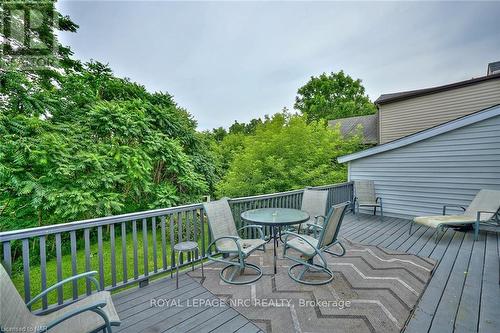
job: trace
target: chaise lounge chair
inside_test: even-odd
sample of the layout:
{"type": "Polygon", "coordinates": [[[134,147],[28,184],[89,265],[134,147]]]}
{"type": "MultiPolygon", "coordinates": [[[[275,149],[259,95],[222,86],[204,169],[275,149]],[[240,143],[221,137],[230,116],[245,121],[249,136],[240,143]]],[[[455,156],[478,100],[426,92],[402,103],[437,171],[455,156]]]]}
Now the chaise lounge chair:
{"type": "Polygon", "coordinates": [[[260,279],[262,275],[262,271],[259,266],[246,262],[246,258],[254,251],[258,249],[265,251],[265,247],[266,241],[262,230],[262,226],[254,225],[246,225],[239,229],[236,229],[235,222],[227,199],[223,199],[204,203],[204,208],[208,219],[209,225],[213,240],[208,247],[209,252],[208,259],[227,264],[220,272],[220,278],[225,282],[231,284],[245,284],[252,283],[260,279]],[[238,232],[247,228],[254,228],[258,231],[260,238],[256,239],[241,239],[238,232]],[[247,267],[257,272],[257,276],[248,280],[237,280],[237,275],[241,275],[247,267]],[[214,256],[221,253],[233,257],[227,259],[214,256]],[[225,273],[228,268],[234,268],[227,279],[225,273]],[[210,250],[214,245],[218,252],[210,255],[210,250]]]}
{"type": "MultiPolygon", "coordinates": [[[[427,216],[415,217],[413,220],[414,223],[421,224],[439,230],[436,234],[436,241],[438,238],[438,233],[446,227],[460,227],[469,225],[473,225],[475,234],[475,241],[478,237],[480,223],[492,220],[494,218],[499,224],[499,219],[498,215],[500,210],[500,191],[481,189],[467,208],[455,205],[443,205],[443,215],[439,216],[427,216]],[[446,207],[460,207],[465,212],[461,215],[446,215],[446,207]]],[[[411,234],[412,225],[413,223],[410,224],[409,233],[411,234]]]]}
{"type": "Polygon", "coordinates": [[[324,257],[323,253],[328,253],[335,256],[342,256],[346,253],[344,248],[337,238],[346,210],[350,203],[349,201],[332,207],[321,230],[319,238],[315,238],[307,235],[302,235],[287,231],[283,233],[285,236],[283,250],[283,257],[291,260],[297,262],[288,269],[288,275],[294,280],[300,283],[310,285],[320,285],[329,283],[333,278],[333,273],[328,267],[326,259],[324,257]],[[328,277],[324,279],[313,281],[305,279],[304,276],[308,271],[314,272],[325,273],[328,277]],[[334,245],[339,245],[341,249],[341,253],[336,253],[331,250],[334,245]],[[299,256],[288,253],[289,248],[299,252],[299,256]],[[300,267],[304,268],[297,275],[293,272],[296,267],[300,267]],[[314,259],[317,255],[319,262],[314,264],[314,259]],[[290,240],[290,236],[296,236],[290,240]]]}
{"type": "Polygon", "coordinates": [[[35,297],[29,302],[25,304],[4,268],[0,263],[0,332],[59,332],[63,333],[72,332],[95,332],[100,331],[108,333],[112,333],[112,326],[116,326],[120,325],[120,321],[111,299],[111,294],[107,291],[99,291],[99,285],[96,279],[92,276],[98,272],[93,271],[77,275],[63,280],[47,289],[35,297]],[[86,278],[94,283],[98,292],[86,297],[81,300],[70,304],[60,309],[44,315],[36,315],[29,311],[29,307],[49,292],[68,282],[81,278],[86,278]]]}
{"type": "Polygon", "coordinates": [[[374,183],[372,180],[354,180],[354,203],[355,213],[359,214],[360,208],[367,208],[365,207],[373,208],[373,214],[376,215],[377,208],[381,209],[380,210],[380,217],[383,222],[383,206],[381,197],[376,197],[374,183]]]}

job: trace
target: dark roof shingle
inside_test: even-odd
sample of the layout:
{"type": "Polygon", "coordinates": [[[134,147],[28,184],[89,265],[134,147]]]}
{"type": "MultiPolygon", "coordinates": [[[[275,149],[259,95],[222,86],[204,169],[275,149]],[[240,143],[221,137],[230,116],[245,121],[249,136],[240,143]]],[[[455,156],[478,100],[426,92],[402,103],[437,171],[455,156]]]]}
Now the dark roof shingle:
{"type": "Polygon", "coordinates": [[[422,89],[401,92],[385,94],[382,94],[374,103],[379,105],[382,104],[409,99],[410,98],[436,93],[466,86],[478,83],[489,80],[496,79],[500,79],[500,73],[496,73],[498,74],[493,74],[454,83],[440,86],[422,89]]]}

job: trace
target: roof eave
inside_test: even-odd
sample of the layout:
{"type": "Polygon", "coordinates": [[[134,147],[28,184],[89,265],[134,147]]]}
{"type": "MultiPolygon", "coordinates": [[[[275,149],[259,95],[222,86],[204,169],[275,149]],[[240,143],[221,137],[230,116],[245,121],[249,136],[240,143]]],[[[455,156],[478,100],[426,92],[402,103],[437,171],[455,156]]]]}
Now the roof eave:
{"type": "Polygon", "coordinates": [[[377,106],[418,97],[437,93],[454,89],[471,85],[479,83],[490,80],[500,79],[500,73],[497,73],[467,80],[444,85],[430,88],[427,88],[405,92],[403,92],[399,95],[394,97],[383,98],[384,95],[380,95],[374,102],[377,106]]]}
{"type": "Polygon", "coordinates": [[[381,145],[348,155],[342,156],[337,159],[339,163],[343,163],[388,151],[427,139],[462,127],[500,115],[500,105],[496,105],[479,111],[450,121],[445,123],[422,131],[381,145]]]}

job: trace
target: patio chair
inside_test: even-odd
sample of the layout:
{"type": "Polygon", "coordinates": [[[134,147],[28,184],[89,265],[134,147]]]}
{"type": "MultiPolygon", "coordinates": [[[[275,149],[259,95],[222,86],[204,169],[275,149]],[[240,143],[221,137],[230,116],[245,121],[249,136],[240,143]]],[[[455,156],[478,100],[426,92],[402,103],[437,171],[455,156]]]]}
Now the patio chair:
{"type": "Polygon", "coordinates": [[[116,326],[120,325],[120,320],[112,302],[111,296],[108,291],[99,291],[99,285],[96,279],[92,276],[98,272],[93,271],[74,276],[61,281],[43,291],[26,304],[24,302],[16,289],[4,267],[0,263],[0,293],[1,297],[0,308],[0,321],[1,331],[24,332],[59,332],[63,333],[72,332],[94,332],[101,331],[109,333],[112,332],[112,326],[116,326]],[[80,300],[70,304],[60,309],[44,315],[35,315],[27,308],[40,299],[49,292],[68,282],[84,278],[88,279],[94,283],[98,292],[90,295],[80,300]]]}
{"type": "Polygon", "coordinates": [[[380,217],[383,222],[383,206],[381,197],[376,197],[374,183],[372,180],[354,180],[354,203],[355,213],[359,214],[360,207],[369,207],[373,208],[373,214],[376,215],[377,208],[381,209],[380,210],[380,217]]]}
{"type": "Polygon", "coordinates": [[[204,208],[208,218],[209,226],[213,240],[208,247],[209,252],[208,259],[227,264],[220,272],[220,278],[225,282],[231,284],[245,284],[252,283],[258,280],[262,277],[262,271],[260,267],[251,263],[245,261],[251,253],[258,249],[265,251],[265,247],[266,241],[262,230],[262,226],[254,225],[246,225],[237,230],[235,223],[227,198],[223,199],[204,203],[204,208]],[[239,281],[235,279],[237,272],[240,276],[248,266],[257,273],[257,277],[249,280],[239,281]],[[253,228],[259,233],[259,238],[255,239],[242,239],[238,234],[241,230],[253,228]],[[227,260],[225,257],[219,258],[212,254],[210,250],[214,245],[218,252],[228,256],[227,260]],[[227,279],[224,274],[228,268],[234,268],[227,279]]]}
{"type": "Polygon", "coordinates": [[[283,257],[291,260],[297,263],[288,268],[288,275],[294,280],[300,283],[310,285],[320,285],[329,283],[333,278],[333,272],[329,269],[324,254],[325,252],[338,257],[345,255],[345,249],[337,238],[347,208],[352,203],[346,202],[341,204],[332,206],[323,226],[319,238],[287,231],[283,233],[285,237],[283,249],[283,257]],[[327,274],[329,278],[312,281],[305,279],[304,276],[307,271],[313,271],[327,274]],[[331,250],[334,245],[339,245],[341,249],[341,253],[336,253],[331,250]],[[290,248],[300,253],[300,256],[292,255],[287,254],[290,248]],[[303,267],[296,277],[293,271],[297,267],[303,267]],[[319,263],[314,263],[314,257],[319,257],[319,263]],[[289,236],[295,236],[294,238],[289,240],[289,236]]]}
{"type": "Polygon", "coordinates": [[[325,215],[327,208],[328,190],[322,190],[304,189],[301,205],[301,210],[305,211],[310,215],[310,220],[300,224],[291,226],[291,227],[299,233],[300,233],[301,229],[304,233],[311,233],[315,231],[314,226],[322,225],[326,218],[325,215]]]}
{"type": "Polygon", "coordinates": [[[467,208],[455,205],[443,205],[443,215],[439,216],[427,216],[415,217],[412,224],[410,223],[409,233],[410,235],[413,223],[420,224],[437,229],[436,236],[436,242],[438,238],[438,233],[442,232],[445,227],[460,227],[473,225],[474,231],[474,238],[477,240],[479,232],[480,223],[489,221],[495,218],[497,225],[499,224],[500,204],[500,191],[481,189],[476,195],[467,208]],[[461,215],[446,215],[446,207],[460,207],[465,212],[461,215]]]}

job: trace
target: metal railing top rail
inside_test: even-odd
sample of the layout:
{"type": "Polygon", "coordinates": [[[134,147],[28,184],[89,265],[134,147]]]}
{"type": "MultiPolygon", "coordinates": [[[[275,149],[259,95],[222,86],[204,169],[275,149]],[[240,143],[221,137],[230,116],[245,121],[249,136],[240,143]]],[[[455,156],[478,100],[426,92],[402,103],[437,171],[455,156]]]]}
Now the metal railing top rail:
{"type": "MultiPolygon", "coordinates": [[[[191,204],[152,210],[122,214],[64,223],[46,226],[0,232],[0,243],[15,240],[19,240],[33,237],[44,236],[59,233],[84,229],[99,226],[103,226],[123,222],[143,219],[152,217],[163,216],[180,212],[194,210],[204,208],[202,203],[191,204]]],[[[239,203],[257,200],[262,200],[301,193],[304,189],[298,189],[289,191],[267,194],[235,198],[230,198],[229,203],[239,203]]],[[[353,182],[346,182],[335,184],[312,187],[318,189],[330,189],[345,186],[353,182]]]]}
{"type": "Polygon", "coordinates": [[[327,185],[315,186],[309,188],[318,189],[331,189],[348,185],[351,185],[355,183],[351,181],[352,182],[346,182],[333,184],[327,185]]]}
{"type": "Polygon", "coordinates": [[[240,203],[249,201],[262,200],[278,197],[301,193],[304,189],[299,189],[297,190],[292,190],[283,192],[279,192],[270,194],[265,194],[252,196],[235,198],[230,198],[229,201],[231,203],[240,203]]]}
{"type": "MultiPolygon", "coordinates": [[[[231,203],[237,203],[256,200],[272,198],[274,197],[287,195],[296,194],[303,192],[303,189],[296,189],[298,190],[293,190],[269,194],[265,194],[252,196],[234,198],[230,198],[229,201],[231,203]]],[[[331,189],[348,185],[353,184],[353,182],[345,182],[343,183],[339,183],[327,185],[317,186],[312,186],[307,188],[320,189],[331,189]]]]}
{"type": "Polygon", "coordinates": [[[52,225],[8,231],[0,233],[0,242],[4,242],[12,240],[16,240],[59,233],[84,229],[99,226],[103,226],[123,222],[143,219],[152,217],[163,216],[180,212],[200,209],[203,207],[201,203],[187,205],[137,212],[123,214],[77,221],[52,225]]]}

